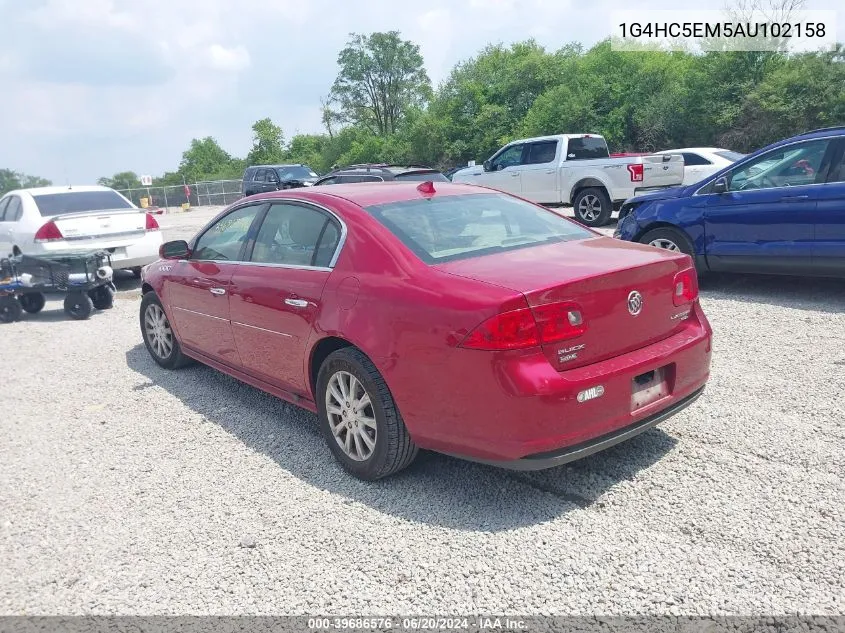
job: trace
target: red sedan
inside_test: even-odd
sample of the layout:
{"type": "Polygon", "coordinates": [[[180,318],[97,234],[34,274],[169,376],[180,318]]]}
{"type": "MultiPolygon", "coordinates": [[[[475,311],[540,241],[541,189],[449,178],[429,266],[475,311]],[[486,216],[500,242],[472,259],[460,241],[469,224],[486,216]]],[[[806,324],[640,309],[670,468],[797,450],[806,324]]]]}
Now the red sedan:
{"type": "Polygon", "coordinates": [[[700,395],[709,376],[712,330],[699,304],[696,274],[687,255],[607,238],[533,203],[481,187],[426,182],[341,185],[276,192],[242,199],[219,214],[191,242],[173,241],[162,245],[161,259],[145,269],[139,321],[146,347],[159,366],[172,369],[194,359],[316,413],[330,449],[346,470],[361,479],[376,480],[407,467],[421,448],[515,469],[544,469],[583,457],[639,434],[690,404],[700,395]]]}

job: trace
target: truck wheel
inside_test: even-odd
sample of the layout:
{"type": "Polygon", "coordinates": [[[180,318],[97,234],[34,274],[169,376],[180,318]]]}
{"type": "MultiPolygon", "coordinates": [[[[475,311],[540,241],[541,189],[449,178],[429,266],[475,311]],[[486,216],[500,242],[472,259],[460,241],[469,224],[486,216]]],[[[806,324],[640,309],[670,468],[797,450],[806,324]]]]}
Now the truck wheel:
{"type": "Polygon", "coordinates": [[[79,320],[84,320],[89,318],[93,311],[94,306],[90,297],[84,292],[72,292],[67,295],[64,302],[64,309],[66,313],[74,319],[79,320]]]}
{"type": "Polygon", "coordinates": [[[43,294],[35,292],[37,293],[30,293],[24,294],[18,299],[23,310],[31,314],[35,314],[41,311],[45,305],[45,298],[43,294]]]}
{"type": "Polygon", "coordinates": [[[17,299],[13,296],[4,296],[0,298],[0,322],[5,323],[11,323],[20,319],[22,312],[21,306],[17,299]]]}
{"type": "Polygon", "coordinates": [[[610,222],[612,211],[612,204],[607,194],[603,189],[595,187],[580,190],[573,201],[573,207],[576,218],[578,221],[590,227],[598,227],[606,225],[610,222]]]}

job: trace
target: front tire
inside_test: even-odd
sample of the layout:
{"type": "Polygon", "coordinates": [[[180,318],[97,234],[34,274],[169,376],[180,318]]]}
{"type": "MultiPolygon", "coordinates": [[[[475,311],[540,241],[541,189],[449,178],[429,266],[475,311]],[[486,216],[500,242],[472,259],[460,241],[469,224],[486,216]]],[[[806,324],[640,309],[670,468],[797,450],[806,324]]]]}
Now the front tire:
{"type": "Polygon", "coordinates": [[[611,218],[613,207],[612,203],[608,195],[603,189],[596,187],[589,187],[578,192],[573,201],[573,207],[576,218],[579,222],[590,227],[600,227],[608,224],[611,218]]]}
{"type": "Polygon", "coordinates": [[[349,347],[337,351],[328,356],[321,366],[317,381],[316,396],[321,430],[330,449],[345,470],[359,479],[373,481],[392,475],[408,467],[416,457],[418,449],[412,440],[385,381],[368,357],[358,349],[349,347]]]}
{"type": "Polygon", "coordinates": [[[4,296],[0,298],[0,322],[5,323],[11,323],[20,319],[22,315],[22,308],[18,300],[13,296],[4,296]]]}
{"type": "Polygon", "coordinates": [[[91,298],[84,292],[72,292],[66,295],[64,302],[64,311],[75,320],[85,320],[91,317],[94,307],[91,298]]]}
{"type": "Polygon", "coordinates": [[[147,292],[142,298],[140,310],[140,325],[143,339],[148,352],[156,363],[166,369],[176,369],[190,363],[190,359],[183,354],[175,333],[172,329],[161,302],[154,292],[147,292]]]}
{"type": "Polygon", "coordinates": [[[19,297],[19,301],[22,309],[28,313],[35,314],[39,312],[44,308],[46,300],[43,294],[39,292],[31,293],[24,294],[19,297]]]}

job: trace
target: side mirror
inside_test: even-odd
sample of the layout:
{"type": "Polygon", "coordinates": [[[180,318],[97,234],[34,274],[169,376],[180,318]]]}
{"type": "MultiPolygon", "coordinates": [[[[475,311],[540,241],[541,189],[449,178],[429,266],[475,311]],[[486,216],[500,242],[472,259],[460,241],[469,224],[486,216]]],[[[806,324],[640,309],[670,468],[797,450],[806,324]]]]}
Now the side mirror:
{"type": "Polygon", "coordinates": [[[728,190],[728,183],[726,177],[722,176],[716,180],[713,184],[713,193],[720,194],[725,194],[728,190]]]}
{"type": "Polygon", "coordinates": [[[484,161],[482,166],[484,171],[487,172],[491,171],[491,159],[490,161],[489,159],[484,161]]]}
{"type": "Polygon", "coordinates": [[[159,255],[161,259],[171,260],[188,259],[191,253],[190,249],[186,241],[182,240],[173,240],[162,244],[159,249],[159,255]]]}

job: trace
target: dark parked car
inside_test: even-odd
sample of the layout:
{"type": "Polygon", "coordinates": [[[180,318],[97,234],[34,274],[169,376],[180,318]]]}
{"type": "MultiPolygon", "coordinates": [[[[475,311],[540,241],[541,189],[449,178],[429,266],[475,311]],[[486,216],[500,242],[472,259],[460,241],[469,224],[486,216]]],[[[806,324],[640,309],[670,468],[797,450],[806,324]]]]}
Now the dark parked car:
{"type": "Polygon", "coordinates": [[[284,165],[259,165],[247,167],[244,173],[242,181],[242,193],[246,196],[280,190],[313,185],[319,177],[317,173],[308,166],[300,164],[286,164],[284,165]]]}
{"type": "Polygon", "coordinates": [[[446,182],[450,180],[437,170],[426,166],[416,165],[361,164],[360,164],[335,169],[318,180],[315,185],[345,184],[367,182],[406,181],[420,181],[446,182]]]}
{"type": "Polygon", "coordinates": [[[699,271],[788,274],[845,277],[845,126],[811,131],[776,143],[743,158],[693,185],[665,190],[632,198],[623,204],[615,237],[685,253],[694,257],[699,271]]]}

